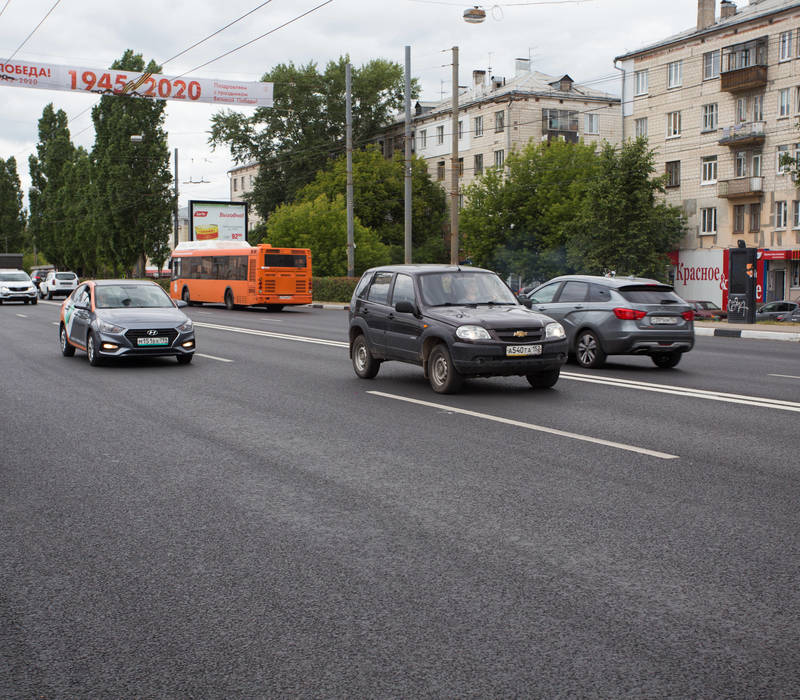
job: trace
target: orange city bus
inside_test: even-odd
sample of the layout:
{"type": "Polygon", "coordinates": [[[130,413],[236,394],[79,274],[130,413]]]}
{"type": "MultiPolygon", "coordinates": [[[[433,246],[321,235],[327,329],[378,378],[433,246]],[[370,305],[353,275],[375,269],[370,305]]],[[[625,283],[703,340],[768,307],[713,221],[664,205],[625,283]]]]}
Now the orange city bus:
{"type": "Polygon", "coordinates": [[[310,249],[277,248],[264,244],[252,246],[242,241],[193,241],[178,244],[172,253],[170,265],[171,271],[170,296],[174,299],[181,299],[190,304],[211,303],[224,303],[229,310],[237,306],[261,305],[272,311],[278,311],[287,305],[309,304],[312,300],[312,274],[310,249]]]}

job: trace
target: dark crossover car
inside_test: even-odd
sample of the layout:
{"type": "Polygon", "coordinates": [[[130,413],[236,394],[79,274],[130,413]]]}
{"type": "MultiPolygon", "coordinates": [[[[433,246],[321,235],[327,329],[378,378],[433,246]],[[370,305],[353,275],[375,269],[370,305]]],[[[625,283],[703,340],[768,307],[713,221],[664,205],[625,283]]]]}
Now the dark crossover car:
{"type": "Polygon", "coordinates": [[[370,269],[364,273],[355,290],[349,307],[349,333],[350,355],[355,373],[362,378],[374,378],[384,360],[395,360],[420,365],[435,392],[450,393],[457,391],[466,377],[525,376],[532,387],[545,388],[554,386],[567,356],[567,345],[563,327],[549,317],[525,308],[501,279],[493,272],[473,267],[438,265],[396,265],[370,269]]]}
{"type": "Polygon", "coordinates": [[[610,277],[567,275],[549,281],[530,293],[525,303],[560,322],[566,331],[569,349],[581,366],[595,369],[603,365],[608,355],[621,354],[648,354],[659,368],[676,367],[684,353],[692,349],[694,342],[694,312],[690,305],[676,294],[671,287],[650,279],[630,277],[610,277]]]}
{"type": "Polygon", "coordinates": [[[695,319],[706,320],[722,320],[727,319],[727,311],[722,309],[713,302],[709,301],[695,300],[688,300],[687,303],[691,306],[695,313],[695,319]]]}
{"type": "Polygon", "coordinates": [[[86,351],[91,366],[103,364],[106,359],[149,356],[175,356],[180,365],[191,362],[195,349],[195,336],[192,322],[180,309],[186,302],[172,300],[158,284],[148,281],[118,279],[91,281],[82,284],[62,303],[59,327],[59,338],[62,355],[73,356],[76,348],[86,351]]]}

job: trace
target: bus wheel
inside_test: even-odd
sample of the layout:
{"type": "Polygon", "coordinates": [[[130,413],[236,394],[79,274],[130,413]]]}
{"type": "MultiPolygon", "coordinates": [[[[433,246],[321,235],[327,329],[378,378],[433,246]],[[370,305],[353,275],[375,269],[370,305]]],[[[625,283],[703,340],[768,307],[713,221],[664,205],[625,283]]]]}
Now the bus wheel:
{"type": "Polygon", "coordinates": [[[267,304],[265,309],[269,312],[279,312],[283,309],[283,305],[279,304],[267,304]]]}
{"type": "Polygon", "coordinates": [[[182,291],[182,300],[188,305],[192,305],[192,303],[190,299],[190,295],[189,291],[187,287],[184,287],[182,291]]]}
{"type": "Polygon", "coordinates": [[[224,297],[224,302],[227,309],[230,310],[234,309],[234,298],[232,292],[230,288],[227,288],[224,297]]]}

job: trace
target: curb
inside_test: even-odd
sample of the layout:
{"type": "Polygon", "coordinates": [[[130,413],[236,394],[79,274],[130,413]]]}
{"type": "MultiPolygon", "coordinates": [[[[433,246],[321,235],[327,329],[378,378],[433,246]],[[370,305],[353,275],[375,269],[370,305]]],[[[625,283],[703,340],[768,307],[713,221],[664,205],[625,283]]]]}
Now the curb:
{"type": "Polygon", "coordinates": [[[716,328],[700,327],[695,326],[695,334],[701,336],[731,337],[738,338],[766,340],[774,340],[794,342],[800,342],[800,333],[778,332],[747,330],[716,328]]]}

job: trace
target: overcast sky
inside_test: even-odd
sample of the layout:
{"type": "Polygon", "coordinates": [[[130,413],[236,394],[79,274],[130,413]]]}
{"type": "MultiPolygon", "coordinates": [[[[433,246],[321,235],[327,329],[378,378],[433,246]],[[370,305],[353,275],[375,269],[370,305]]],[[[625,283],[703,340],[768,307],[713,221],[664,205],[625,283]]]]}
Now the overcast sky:
{"type": "MultiPolygon", "coordinates": [[[[274,33],[199,70],[193,69],[322,4],[325,0],[272,0],[242,21],[164,66],[164,74],[255,81],[277,63],[315,61],[320,65],[347,53],[356,67],[378,57],[404,64],[404,46],[411,45],[413,76],[421,80],[423,100],[437,100],[450,94],[452,46],[460,47],[460,84],[469,84],[474,69],[487,69],[494,75],[513,77],[515,57],[532,58],[533,69],[558,77],[567,73],[578,82],[591,81],[591,87],[619,94],[619,80],[612,58],[694,26],[698,0],[587,0],[580,2],[516,0],[481,5],[488,13],[483,24],[467,24],[462,18],[463,11],[476,3],[447,0],[334,0],[274,33]]],[[[129,48],[160,64],[260,5],[264,0],[136,0],[0,0],[0,57],[42,62],[105,69],[129,48]]],[[[211,150],[207,143],[210,117],[220,109],[214,105],[169,101],[165,112],[170,152],[179,151],[179,187],[181,207],[190,199],[228,199],[228,171],[234,164],[227,149],[211,150]]],[[[0,157],[15,156],[24,192],[29,188],[28,157],[35,150],[38,120],[48,102],[68,113],[73,142],[90,150],[94,141],[89,108],[99,99],[95,95],[1,86],[0,157]]]]}

